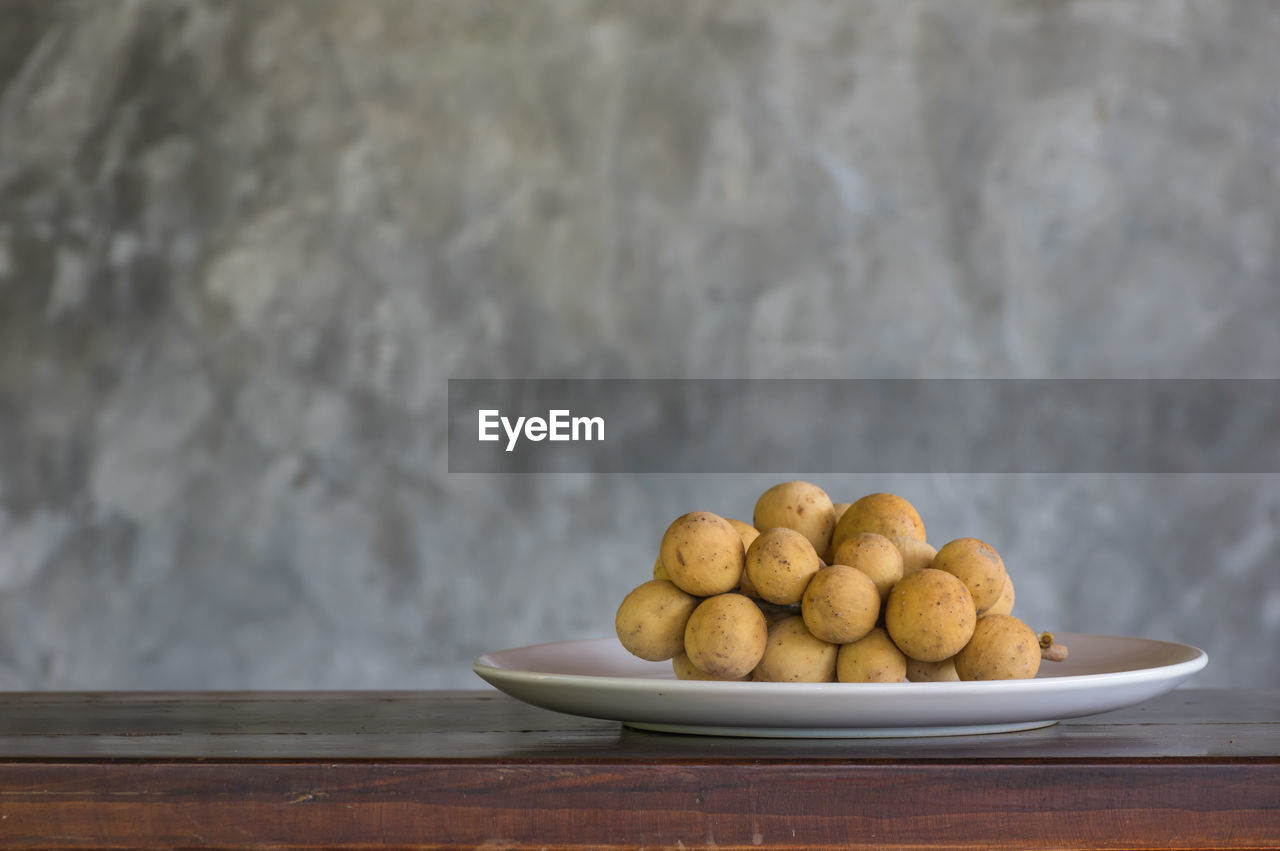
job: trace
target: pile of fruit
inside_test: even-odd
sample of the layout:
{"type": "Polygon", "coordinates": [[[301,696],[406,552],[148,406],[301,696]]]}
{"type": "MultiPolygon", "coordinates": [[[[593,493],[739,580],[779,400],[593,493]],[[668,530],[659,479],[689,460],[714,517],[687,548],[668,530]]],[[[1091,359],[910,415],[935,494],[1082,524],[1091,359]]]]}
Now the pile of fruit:
{"type": "Polygon", "coordinates": [[[618,638],[629,652],[648,661],[671,660],[676,676],[682,679],[788,682],[902,682],[1034,678],[1042,658],[1061,659],[1066,651],[1012,615],[1015,589],[1001,557],[991,545],[975,538],[959,538],[936,549],[928,543],[920,514],[905,498],[889,493],[872,493],[850,504],[834,504],[825,491],[812,483],[794,480],[771,487],[758,498],[751,525],[701,510],[679,516],[663,534],[652,578],[627,594],[614,619],[618,638]]]}

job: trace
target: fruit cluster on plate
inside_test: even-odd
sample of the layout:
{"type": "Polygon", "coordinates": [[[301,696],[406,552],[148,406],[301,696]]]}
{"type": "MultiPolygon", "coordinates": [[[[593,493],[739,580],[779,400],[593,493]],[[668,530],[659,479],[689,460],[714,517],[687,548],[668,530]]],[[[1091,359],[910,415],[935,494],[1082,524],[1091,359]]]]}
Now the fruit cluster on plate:
{"type": "Polygon", "coordinates": [[[652,578],[625,595],[614,620],[618,639],[631,654],[650,661],[671,660],[676,676],[682,679],[787,682],[882,682],[1016,679],[1034,677],[1043,658],[1060,658],[1065,648],[1042,648],[1042,637],[1013,615],[1014,588],[1003,560],[994,547],[978,538],[958,538],[936,549],[928,543],[921,515],[906,498],[875,492],[850,503],[835,504],[821,487],[793,480],[770,487],[757,499],[751,524],[699,510],[677,517],[662,536],[652,578]]]}

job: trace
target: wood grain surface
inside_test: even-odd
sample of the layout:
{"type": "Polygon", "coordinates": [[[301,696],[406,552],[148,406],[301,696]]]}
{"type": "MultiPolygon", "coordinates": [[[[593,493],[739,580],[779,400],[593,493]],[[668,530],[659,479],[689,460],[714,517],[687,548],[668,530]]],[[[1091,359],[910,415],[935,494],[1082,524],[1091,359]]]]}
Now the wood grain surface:
{"type": "Polygon", "coordinates": [[[1280,691],[1179,690],[1140,706],[1023,733],[926,739],[868,740],[764,740],[667,735],[628,730],[615,723],[560,715],[526,706],[497,693],[11,694],[0,698],[0,844],[10,847],[788,848],[1276,848],[1280,838],[1280,691]]]}

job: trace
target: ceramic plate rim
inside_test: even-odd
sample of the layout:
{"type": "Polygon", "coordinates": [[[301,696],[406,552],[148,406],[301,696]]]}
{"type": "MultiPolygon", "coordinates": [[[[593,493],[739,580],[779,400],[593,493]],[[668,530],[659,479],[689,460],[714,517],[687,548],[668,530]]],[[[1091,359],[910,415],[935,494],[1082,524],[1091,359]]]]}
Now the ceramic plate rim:
{"type": "Polygon", "coordinates": [[[1057,635],[1064,644],[1079,643],[1102,655],[1079,662],[1088,668],[1115,666],[1115,670],[1056,674],[1024,680],[930,683],[772,683],[675,680],[668,663],[647,663],[627,654],[615,637],[580,639],[515,647],[483,654],[472,662],[473,671],[491,685],[522,702],[570,715],[619,721],[628,726],[656,729],[659,725],[684,732],[723,735],[808,736],[892,736],[955,735],[986,726],[1080,717],[1136,704],[1174,688],[1207,665],[1208,655],[1199,647],[1165,640],[1064,632],[1057,635]],[[562,661],[568,667],[617,667],[621,674],[571,673],[554,670],[562,661]],[[712,707],[718,697],[734,699],[718,706],[730,708],[731,717],[721,721],[712,707]],[[506,655],[543,657],[535,660],[503,659],[506,655]],[[1155,664],[1145,664],[1147,654],[1155,664]]]}
{"type": "Polygon", "coordinates": [[[1208,661],[1206,651],[1193,645],[1158,639],[1146,639],[1102,634],[1074,633],[1058,633],[1062,641],[1069,643],[1074,638],[1133,641],[1163,645],[1189,652],[1189,658],[1167,664],[1141,668],[1094,673],[1057,675],[1024,680],[951,682],[843,683],[768,683],[762,682],[681,680],[656,676],[614,676],[537,671],[500,665],[494,657],[500,654],[544,651],[559,647],[598,645],[616,643],[616,639],[600,637],[541,643],[492,651],[477,657],[472,664],[473,671],[483,678],[485,673],[508,678],[520,678],[543,683],[649,691],[656,682],[668,690],[703,693],[724,690],[730,693],[735,691],[770,692],[780,689],[848,692],[853,693],[894,693],[902,691],[951,693],[959,689],[971,691],[1043,690],[1054,687],[1077,688],[1086,684],[1166,678],[1172,675],[1191,675],[1203,669],[1208,661]]]}

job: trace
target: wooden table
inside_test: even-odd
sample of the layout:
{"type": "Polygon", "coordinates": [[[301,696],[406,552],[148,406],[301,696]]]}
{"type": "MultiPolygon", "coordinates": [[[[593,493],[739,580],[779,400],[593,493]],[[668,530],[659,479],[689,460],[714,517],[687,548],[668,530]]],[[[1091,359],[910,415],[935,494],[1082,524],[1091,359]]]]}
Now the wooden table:
{"type": "Polygon", "coordinates": [[[646,847],[691,848],[963,847],[982,848],[1229,848],[1280,847],[1280,690],[1179,690],[1136,707],[1027,732],[929,739],[865,740],[780,740],[695,737],[633,731],[611,722],[574,718],[526,706],[493,691],[434,693],[31,693],[0,696],[0,844],[11,847],[154,846],[258,847],[333,846],[576,848],[646,847]]]}

